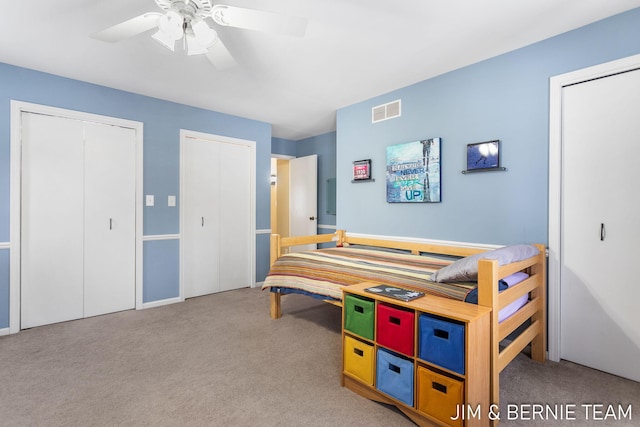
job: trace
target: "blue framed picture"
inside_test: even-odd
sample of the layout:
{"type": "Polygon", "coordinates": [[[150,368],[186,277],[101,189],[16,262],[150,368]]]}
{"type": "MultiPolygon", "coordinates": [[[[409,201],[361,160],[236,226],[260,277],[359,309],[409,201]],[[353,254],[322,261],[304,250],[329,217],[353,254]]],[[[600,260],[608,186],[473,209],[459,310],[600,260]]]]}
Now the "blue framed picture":
{"type": "Polygon", "coordinates": [[[476,171],[496,169],[500,167],[500,140],[493,140],[491,141],[482,142],[467,145],[467,171],[476,171]]]}

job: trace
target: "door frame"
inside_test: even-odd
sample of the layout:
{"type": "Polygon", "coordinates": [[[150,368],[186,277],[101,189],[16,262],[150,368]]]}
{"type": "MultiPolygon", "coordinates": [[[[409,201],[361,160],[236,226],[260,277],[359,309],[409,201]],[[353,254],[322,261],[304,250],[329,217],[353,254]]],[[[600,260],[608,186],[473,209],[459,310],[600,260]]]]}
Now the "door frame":
{"type": "Polygon", "coordinates": [[[561,261],[562,227],[561,218],[562,182],[562,92],[564,87],[640,68],[640,54],[597,65],[555,76],[550,78],[549,132],[549,182],[548,199],[549,213],[548,240],[549,244],[548,273],[548,358],[553,361],[559,361],[561,353],[561,312],[561,261]]]}
{"type": "MultiPolygon", "coordinates": [[[[21,172],[22,160],[21,151],[22,143],[21,139],[22,117],[23,112],[39,114],[129,128],[135,131],[136,175],[135,191],[136,195],[135,234],[135,309],[141,309],[143,302],[142,276],[143,268],[142,260],[143,198],[143,123],[129,120],[43,105],[11,100],[10,129],[10,268],[9,334],[20,332],[21,306],[20,292],[21,286],[21,184],[22,176],[21,172]]],[[[61,246],[65,243],[60,241],[61,246]]]]}
{"type": "MultiPolygon", "coordinates": [[[[249,147],[251,156],[250,163],[251,167],[249,180],[250,184],[250,227],[249,234],[250,278],[251,282],[250,287],[253,288],[257,285],[255,280],[256,262],[256,193],[256,141],[242,139],[206,133],[183,129],[180,129],[180,195],[185,194],[183,186],[184,184],[184,173],[185,169],[184,160],[184,147],[186,140],[190,138],[194,139],[209,140],[213,142],[235,144],[249,147]]],[[[180,210],[180,250],[179,300],[184,302],[185,298],[184,269],[183,267],[184,259],[183,252],[184,208],[185,204],[179,200],[180,210]]]]}
{"type": "MultiPolygon", "coordinates": [[[[275,229],[271,226],[273,220],[277,221],[279,217],[286,215],[287,217],[287,224],[289,220],[290,212],[288,211],[284,213],[279,209],[274,209],[274,205],[277,201],[273,199],[278,195],[274,195],[272,190],[270,193],[270,205],[271,209],[270,214],[270,225],[269,234],[273,234],[277,230],[282,236],[282,230],[275,229]]],[[[270,157],[270,161],[273,162],[273,160],[284,160],[289,161],[296,157],[292,155],[274,154],[272,153],[270,157]]],[[[274,185],[277,189],[277,180],[275,184],[271,183],[271,188],[273,191],[274,185]]],[[[277,170],[276,173],[276,180],[282,179],[277,176],[277,170]]],[[[270,172],[273,176],[273,171],[270,166],[270,172]]],[[[287,188],[287,199],[289,196],[289,192],[287,188]]]]}

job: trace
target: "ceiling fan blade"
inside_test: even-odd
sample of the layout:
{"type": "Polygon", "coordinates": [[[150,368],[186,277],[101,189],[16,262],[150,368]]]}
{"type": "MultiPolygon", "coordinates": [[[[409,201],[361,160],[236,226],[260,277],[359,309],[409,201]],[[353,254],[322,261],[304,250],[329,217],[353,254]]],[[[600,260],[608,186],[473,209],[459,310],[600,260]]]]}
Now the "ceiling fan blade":
{"type": "Polygon", "coordinates": [[[151,12],[133,18],[105,29],[91,34],[90,37],[99,40],[114,43],[142,33],[152,29],[156,27],[158,19],[163,14],[159,13],[151,12]]]}
{"type": "Polygon", "coordinates": [[[275,13],[257,10],[225,5],[214,5],[211,12],[211,15],[215,22],[221,25],[265,32],[280,35],[285,35],[303,37],[306,31],[307,20],[304,18],[280,15],[275,13]]]}
{"type": "Polygon", "coordinates": [[[207,50],[206,56],[216,69],[220,70],[224,70],[229,69],[235,67],[237,63],[222,41],[218,38],[214,45],[207,50]]]}

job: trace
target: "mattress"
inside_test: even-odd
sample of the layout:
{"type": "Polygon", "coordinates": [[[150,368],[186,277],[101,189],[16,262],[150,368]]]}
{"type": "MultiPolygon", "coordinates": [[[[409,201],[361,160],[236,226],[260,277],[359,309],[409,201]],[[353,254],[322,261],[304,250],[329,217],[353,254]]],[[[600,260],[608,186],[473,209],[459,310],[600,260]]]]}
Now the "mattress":
{"type": "MultiPolygon", "coordinates": [[[[416,255],[399,250],[375,248],[364,246],[349,246],[298,252],[283,255],[273,264],[262,288],[285,294],[295,293],[307,295],[315,298],[341,301],[343,287],[367,281],[393,286],[418,290],[430,295],[435,295],[461,301],[477,303],[477,282],[439,283],[430,280],[430,276],[439,269],[454,262],[458,257],[434,254],[416,255]]],[[[528,297],[525,295],[501,310],[499,314],[499,321],[503,321],[528,302],[528,297]]],[[[517,273],[500,281],[498,290],[503,290],[518,283],[528,277],[525,273],[517,273]]]]}
{"type": "Polygon", "coordinates": [[[430,295],[435,295],[462,301],[478,286],[475,282],[447,283],[437,283],[429,280],[433,272],[453,262],[455,258],[446,256],[430,255],[419,256],[404,252],[380,250],[364,247],[350,246],[292,253],[281,256],[273,265],[263,285],[263,289],[270,288],[286,293],[305,293],[338,300],[342,299],[342,287],[368,281],[393,286],[418,290],[430,295]]]}

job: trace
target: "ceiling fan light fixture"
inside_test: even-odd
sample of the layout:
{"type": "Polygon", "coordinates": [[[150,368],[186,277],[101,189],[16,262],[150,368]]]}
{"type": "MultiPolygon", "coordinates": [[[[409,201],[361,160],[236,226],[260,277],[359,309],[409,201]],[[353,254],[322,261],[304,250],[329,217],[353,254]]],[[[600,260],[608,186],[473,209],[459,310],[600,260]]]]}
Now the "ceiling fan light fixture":
{"type": "Polygon", "coordinates": [[[217,40],[218,36],[216,31],[211,28],[202,20],[193,23],[192,21],[191,26],[195,40],[199,45],[207,49],[214,45],[217,40]]]}
{"type": "Polygon", "coordinates": [[[186,32],[185,36],[186,44],[186,52],[188,56],[204,54],[207,53],[208,49],[200,44],[198,42],[195,36],[190,32],[186,32]]]}
{"type": "Polygon", "coordinates": [[[175,44],[176,40],[174,38],[167,36],[162,30],[158,30],[152,37],[154,39],[164,46],[165,47],[173,52],[174,50],[175,52],[175,44]]]}
{"type": "Polygon", "coordinates": [[[184,17],[179,13],[174,10],[170,10],[165,14],[158,18],[158,26],[159,30],[165,34],[167,38],[171,38],[174,40],[178,40],[182,37],[184,33],[183,29],[184,21],[184,17]]]}

